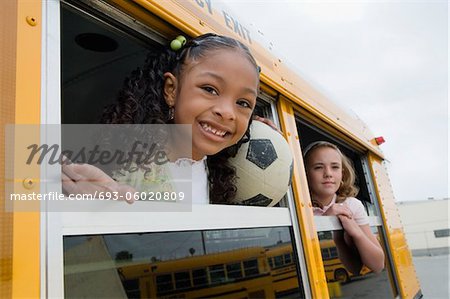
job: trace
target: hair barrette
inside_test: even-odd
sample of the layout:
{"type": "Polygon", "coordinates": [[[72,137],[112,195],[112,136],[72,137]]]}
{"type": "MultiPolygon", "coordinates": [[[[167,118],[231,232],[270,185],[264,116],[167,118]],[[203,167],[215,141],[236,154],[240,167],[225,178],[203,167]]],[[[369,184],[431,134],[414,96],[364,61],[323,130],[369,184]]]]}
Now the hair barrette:
{"type": "Polygon", "coordinates": [[[180,35],[175,38],[175,39],[171,41],[170,46],[170,47],[173,51],[177,51],[181,49],[186,43],[187,41],[185,37],[181,35],[180,35]]]}

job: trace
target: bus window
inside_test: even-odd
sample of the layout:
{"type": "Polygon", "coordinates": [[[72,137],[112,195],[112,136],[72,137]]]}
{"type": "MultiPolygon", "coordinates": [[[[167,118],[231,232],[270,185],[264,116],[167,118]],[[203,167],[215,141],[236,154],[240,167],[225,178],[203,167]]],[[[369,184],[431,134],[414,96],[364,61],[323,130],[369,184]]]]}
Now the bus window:
{"type": "Polygon", "coordinates": [[[285,254],[284,257],[284,264],[290,264],[292,262],[291,258],[291,254],[289,253],[290,254],[285,254]]]}
{"type": "Polygon", "coordinates": [[[213,265],[209,267],[209,269],[211,284],[220,283],[226,281],[225,276],[225,271],[223,263],[218,265],[213,265]]]}
{"type": "Polygon", "coordinates": [[[274,117],[275,113],[274,114],[275,109],[274,105],[275,101],[273,98],[261,92],[258,97],[255,109],[254,114],[271,120],[277,123],[277,121],[274,117]]]}
{"type": "MultiPolygon", "coordinates": [[[[333,235],[343,228],[336,216],[325,217],[321,216],[314,216],[315,220],[326,277],[329,288],[330,297],[337,297],[342,294],[344,297],[387,298],[393,298],[396,289],[395,284],[392,280],[390,262],[387,263],[384,270],[378,274],[374,274],[371,270],[364,266],[359,273],[353,273],[346,268],[342,262],[339,256],[338,250],[333,240],[333,235]]],[[[327,141],[337,145],[340,149],[352,162],[355,170],[356,182],[359,192],[356,197],[363,203],[369,218],[371,229],[377,231],[382,231],[380,214],[377,209],[376,200],[371,184],[371,180],[368,169],[365,169],[365,161],[364,154],[357,151],[339,139],[318,128],[312,124],[298,118],[296,123],[299,132],[301,149],[303,150],[310,144],[316,141],[327,141]]],[[[388,257],[388,253],[382,241],[382,234],[377,233],[376,235],[382,245],[386,257],[388,257]]]]}
{"type": "Polygon", "coordinates": [[[280,267],[283,265],[283,257],[281,256],[278,256],[274,257],[274,266],[275,268],[280,267]]]}
{"type": "Polygon", "coordinates": [[[246,277],[254,276],[259,274],[258,261],[255,259],[247,261],[243,261],[244,273],[246,277]]]}
{"type": "Polygon", "coordinates": [[[340,149],[351,161],[355,169],[356,181],[359,191],[357,198],[363,203],[369,216],[378,216],[379,214],[376,209],[374,201],[374,195],[369,185],[367,170],[364,169],[363,160],[361,154],[357,152],[340,140],[330,135],[311,124],[298,118],[296,124],[299,132],[301,149],[303,150],[310,144],[316,141],[327,141],[338,145],[340,149]]]}
{"type": "Polygon", "coordinates": [[[274,268],[273,262],[273,258],[268,258],[268,263],[270,267],[270,268],[274,268]]]}
{"type": "MultiPolygon", "coordinates": [[[[156,276],[156,280],[157,292],[158,294],[163,293],[170,291],[174,290],[173,289],[172,275],[170,274],[166,275],[160,275],[156,276]]],[[[125,288],[127,287],[125,286],[124,286],[125,288]]]]}
{"type": "Polygon", "coordinates": [[[237,279],[242,278],[242,272],[241,263],[235,263],[231,264],[226,265],[227,275],[228,278],[237,279]]]}
{"type": "Polygon", "coordinates": [[[208,283],[207,273],[206,269],[196,269],[192,271],[193,281],[193,285],[196,286],[200,286],[207,285],[208,283]]]}
{"type": "Polygon", "coordinates": [[[126,290],[126,294],[128,298],[136,298],[138,297],[140,293],[139,288],[139,281],[138,279],[134,279],[132,280],[127,280],[123,282],[125,290],[126,290]]]}
{"type": "Polygon", "coordinates": [[[183,289],[191,287],[191,283],[190,276],[189,272],[178,272],[174,274],[175,282],[175,286],[177,290],[183,289]]]}
{"type": "Polygon", "coordinates": [[[226,230],[115,234],[64,237],[64,251],[65,293],[66,297],[95,297],[99,296],[136,298],[157,297],[214,297],[227,292],[232,297],[251,297],[262,293],[262,297],[273,298],[288,296],[292,298],[304,298],[298,276],[298,267],[292,261],[293,248],[290,229],[286,227],[238,229],[226,230]],[[275,267],[271,267],[265,262],[269,259],[275,259],[275,267]]]}
{"type": "MultiPolygon", "coordinates": [[[[48,286],[53,292],[62,293],[56,286],[63,286],[66,297],[182,297],[185,293],[192,297],[209,297],[219,293],[234,293],[229,297],[242,298],[255,296],[268,297],[290,296],[304,299],[304,287],[301,282],[299,263],[305,268],[301,254],[298,223],[293,221],[286,207],[293,203],[286,198],[281,209],[255,209],[245,206],[247,213],[242,217],[237,217],[235,206],[230,210],[211,205],[202,208],[210,218],[200,224],[196,222],[200,218],[182,214],[173,221],[167,221],[166,215],[138,215],[134,217],[126,212],[112,222],[109,212],[84,215],[86,218],[55,214],[54,221],[62,227],[60,236],[52,236],[52,241],[64,243],[63,251],[54,245],[50,250],[64,256],[64,273],[60,273],[60,268],[49,268],[50,275],[65,281],[48,286]],[[275,268],[269,266],[266,260],[287,254],[291,256],[292,263],[275,268]],[[216,220],[225,217],[233,220],[219,226],[216,220]],[[256,218],[251,226],[268,228],[247,228],[250,218],[256,218]],[[79,229],[66,235],[66,227],[79,229]],[[155,233],[153,223],[158,223],[162,226],[155,233]],[[93,225],[87,225],[86,221],[98,221],[93,225]],[[117,225],[117,221],[123,221],[124,225],[117,225]],[[221,229],[222,225],[229,229],[221,229]]],[[[135,24],[136,19],[116,7],[103,2],[93,7],[85,2],[65,1],[60,5],[61,25],[61,91],[60,112],[62,124],[94,124],[99,123],[105,107],[114,102],[125,78],[137,67],[142,65],[148,52],[158,50],[176,34],[181,34],[180,29],[170,26],[173,31],[161,31],[150,22],[135,24]],[[97,38],[106,40],[112,46],[101,51],[88,41],[97,38]],[[118,18],[110,17],[115,12],[118,18]]],[[[276,113],[275,99],[261,92],[259,96],[255,114],[269,119],[279,125],[276,113]]],[[[140,202],[129,208],[136,210],[140,202]]],[[[67,142],[62,135],[62,146],[67,142]]]]}
{"type": "Polygon", "coordinates": [[[322,248],[321,251],[322,257],[325,261],[325,259],[329,259],[330,257],[330,253],[328,249],[326,248],[322,248]]]}

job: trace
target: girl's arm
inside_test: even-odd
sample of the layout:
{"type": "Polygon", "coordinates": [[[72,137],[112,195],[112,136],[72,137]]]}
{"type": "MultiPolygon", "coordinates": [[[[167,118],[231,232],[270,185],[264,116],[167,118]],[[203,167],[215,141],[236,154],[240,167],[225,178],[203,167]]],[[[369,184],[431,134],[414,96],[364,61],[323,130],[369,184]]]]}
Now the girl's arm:
{"type": "Polygon", "coordinates": [[[348,263],[350,272],[351,271],[358,274],[364,264],[374,272],[377,273],[381,272],[384,268],[384,262],[385,260],[384,253],[378,241],[372,232],[369,225],[358,225],[354,220],[344,216],[338,216],[341,222],[345,232],[344,235],[344,244],[342,243],[342,239],[336,241],[341,242],[340,247],[336,244],[341,255],[340,249],[342,249],[342,262],[347,266],[344,260],[348,263]],[[353,253],[354,257],[349,254],[353,253]]]}
{"type": "Polygon", "coordinates": [[[333,231],[333,239],[337,249],[339,258],[347,270],[354,274],[359,274],[362,268],[363,264],[361,258],[357,249],[352,242],[351,238],[348,235],[343,229],[339,231],[333,231]]]}
{"type": "MultiPolygon", "coordinates": [[[[333,239],[338,251],[338,255],[343,264],[351,273],[357,274],[362,270],[363,263],[359,254],[358,250],[352,240],[345,228],[343,221],[347,220],[352,220],[353,214],[351,210],[345,204],[339,203],[335,203],[322,215],[327,216],[337,216],[341,221],[343,228],[343,230],[333,232],[333,239]]],[[[355,223],[356,227],[358,225],[355,223]]],[[[349,225],[346,226],[350,227],[349,225]]]]}

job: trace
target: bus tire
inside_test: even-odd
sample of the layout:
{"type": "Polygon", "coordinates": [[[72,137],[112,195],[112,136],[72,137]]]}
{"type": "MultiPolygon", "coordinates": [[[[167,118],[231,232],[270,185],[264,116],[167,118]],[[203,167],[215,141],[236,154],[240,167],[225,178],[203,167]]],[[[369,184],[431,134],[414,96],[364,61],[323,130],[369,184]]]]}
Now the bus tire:
{"type": "Polygon", "coordinates": [[[341,283],[345,283],[349,282],[350,279],[349,274],[345,269],[341,268],[335,270],[334,275],[335,280],[341,282],[341,283]]]}

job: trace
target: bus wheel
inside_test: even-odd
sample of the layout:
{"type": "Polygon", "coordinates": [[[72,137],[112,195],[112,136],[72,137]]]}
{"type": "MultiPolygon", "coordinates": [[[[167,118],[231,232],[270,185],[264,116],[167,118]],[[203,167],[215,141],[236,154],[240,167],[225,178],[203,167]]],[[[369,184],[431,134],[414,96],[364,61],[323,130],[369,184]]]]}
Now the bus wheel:
{"type": "Polygon", "coordinates": [[[344,269],[340,268],[342,269],[337,269],[334,274],[335,280],[338,281],[342,283],[347,283],[349,280],[349,276],[348,272],[344,269]]]}

